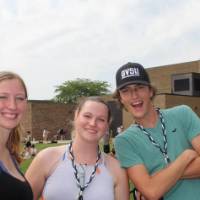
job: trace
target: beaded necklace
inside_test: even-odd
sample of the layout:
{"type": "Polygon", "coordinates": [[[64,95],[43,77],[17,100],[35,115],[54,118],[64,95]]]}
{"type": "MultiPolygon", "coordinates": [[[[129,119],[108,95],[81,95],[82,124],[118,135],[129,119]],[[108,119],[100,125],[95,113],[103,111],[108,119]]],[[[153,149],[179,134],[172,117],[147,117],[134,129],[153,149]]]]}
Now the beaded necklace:
{"type": "MultiPolygon", "coordinates": [[[[95,176],[96,171],[98,167],[100,158],[101,158],[101,152],[98,146],[98,153],[95,165],[93,170],[89,178],[88,182],[84,183],[83,182],[84,179],[85,181],[85,170],[82,170],[82,172],[78,171],[77,166],[75,163],[75,159],[72,149],[72,141],[69,146],[69,152],[71,156],[71,160],[72,166],[74,170],[74,175],[77,183],[78,189],[79,187],[79,191],[78,195],[77,200],[83,200],[83,193],[84,191],[92,181],[95,176]],[[81,178],[82,180],[80,180],[80,176],[81,178]]],[[[81,167],[83,166],[81,165],[80,165],[81,167]]]]}
{"type": "Polygon", "coordinates": [[[147,132],[147,130],[141,125],[137,124],[138,127],[142,130],[144,134],[148,136],[149,139],[154,146],[159,149],[163,156],[166,164],[169,164],[170,163],[170,159],[167,153],[167,142],[166,127],[164,119],[162,113],[161,113],[159,108],[157,108],[156,111],[158,112],[161,123],[162,131],[163,136],[164,148],[161,147],[159,143],[157,143],[149,132],[147,132]]]}

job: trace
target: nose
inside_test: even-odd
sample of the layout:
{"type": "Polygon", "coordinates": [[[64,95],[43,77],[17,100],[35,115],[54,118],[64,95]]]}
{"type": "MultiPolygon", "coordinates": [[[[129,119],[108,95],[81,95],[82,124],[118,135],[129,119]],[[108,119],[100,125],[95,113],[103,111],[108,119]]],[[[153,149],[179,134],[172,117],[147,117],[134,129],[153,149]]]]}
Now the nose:
{"type": "Polygon", "coordinates": [[[16,109],[17,106],[16,99],[12,97],[11,96],[8,100],[7,104],[8,108],[13,109],[13,110],[16,109]]]}
{"type": "Polygon", "coordinates": [[[94,118],[92,118],[89,123],[91,126],[95,126],[96,124],[96,119],[94,118]]]}
{"type": "Polygon", "coordinates": [[[131,90],[131,97],[133,97],[133,98],[138,96],[138,89],[136,88],[132,89],[131,90]]]}

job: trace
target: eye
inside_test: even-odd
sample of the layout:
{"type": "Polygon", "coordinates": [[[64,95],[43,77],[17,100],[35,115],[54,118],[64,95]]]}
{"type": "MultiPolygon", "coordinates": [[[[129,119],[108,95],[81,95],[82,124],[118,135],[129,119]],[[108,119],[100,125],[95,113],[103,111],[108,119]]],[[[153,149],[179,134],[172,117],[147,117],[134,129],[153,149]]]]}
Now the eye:
{"type": "Polygon", "coordinates": [[[124,88],[119,91],[122,93],[126,93],[130,90],[128,88],[124,88]]]}
{"type": "Polygon", "coordinates": [[[86,118],[90,118],[92,117],[88,114],[87,114],[82,115],[86,118]]]}
{"type": "Polygon", "coordinates": [[[21,101],[21,102],[26,100],[26,97],[22,96],[17,96],[15,97],[16,101],[21,101]]]}
{"type": "Polygon", "coordinates": [[[2,95],[0,95],[0,100],[4,100],[8,99],[8,96],[2,95]]]}
{"type": "Polygon", "coordinates": [[[107,121],[103,118],[98,118],[99,121],[103,122],[107,121]]]}
{"type": "Polygon", "coordinates": [[[138,85],[137,88],[140,89],[144,89],[146,87],[143,85],[138,85]]]}

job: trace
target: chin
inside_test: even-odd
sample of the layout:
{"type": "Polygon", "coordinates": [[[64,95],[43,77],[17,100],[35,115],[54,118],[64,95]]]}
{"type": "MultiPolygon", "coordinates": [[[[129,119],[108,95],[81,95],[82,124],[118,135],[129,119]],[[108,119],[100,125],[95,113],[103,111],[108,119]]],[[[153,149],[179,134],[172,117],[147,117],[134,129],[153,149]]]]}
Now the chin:
{"type": "Polygon", "coordinates": [[[144,117],[144,112],[142,111],[131,110],[130,112],[133,116],[135,118],[140,118],[144,117]]]}
{"type": "Polygon", "coordinates": [[[143,119],[145,115],[142,113],[132,113],[133,116],[135,120],[139,120],[143,119]]]}
{"type": "Polygon", "coordinates": [[[5,124],[0,124],[0,128],[1,127],[5,129],[11,130],[15,128],[19,123],[3,123],[5,124]]]}

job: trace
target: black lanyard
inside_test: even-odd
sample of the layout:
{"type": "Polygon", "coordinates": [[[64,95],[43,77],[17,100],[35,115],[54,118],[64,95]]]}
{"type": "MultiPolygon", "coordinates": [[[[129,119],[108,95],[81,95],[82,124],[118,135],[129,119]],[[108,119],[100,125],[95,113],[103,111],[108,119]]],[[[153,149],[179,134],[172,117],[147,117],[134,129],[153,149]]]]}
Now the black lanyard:
{"type": "Polygon", "coordinates": [[[159,116],[161,123],[163,138],[164,146],[163,150],[161,146],[159,146],[161,145],[157,143],[149,132],[147,132],[147,130],[142,126],[138,124],[138,127],[142,130],[145,135],[147,135],[152,144],[159,149],[162,154],[163,154],[164,158],[166,164],[169,164],[170,163],[170,159],[167,153],[167,141],[166,128],[163,116],[158,107],[157,109],[156,109],[159,115],[159,116]]]}
{"type": "Polygon", "coordinates": [[[79,193],[77,199],[78,200],[83,200],[83,193],[84,191],[92,181],[95,175],[96,171],[98,167],[99,161],[101,157],[101,152],[102,151],[98,150],[98,154],[94,168],[93,172],[92,172],[88,181],[83,187],[80,180],[80,179],[78,175],[78,172],[77,167],[75,163],[75,160],[74,155],[72,149],[72,141],[69,146],[69,152],[71,156],[71,160],[73,169],[74,169],[74,173],[78,187],[79,187],[79,193]]]}

